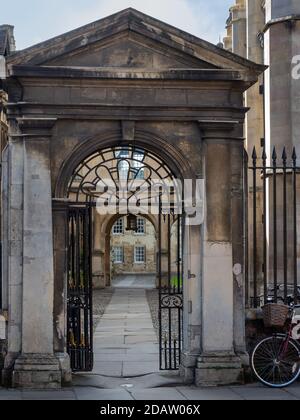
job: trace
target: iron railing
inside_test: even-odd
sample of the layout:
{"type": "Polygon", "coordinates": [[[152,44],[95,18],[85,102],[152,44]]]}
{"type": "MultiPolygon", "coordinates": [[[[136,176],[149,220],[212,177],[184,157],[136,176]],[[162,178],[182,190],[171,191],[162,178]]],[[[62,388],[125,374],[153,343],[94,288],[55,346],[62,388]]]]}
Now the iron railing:
{"type": "Polygon", "coordinates": [[[248,271],[246,279],[246,305],[256,308],[270,302],[277,302],[281,301],[287,304],[296,303],[300,300],[300,295],[298,283],[298,231],[299,205],[300,193],[298,195],[300,168],[297,164],[297,157],[295,147],[292,151],[289,158],[286,147],[279,158],[275,147],[270,159],[264,148],[260,156],[254,147],[250,166],[248,168],[248,179],[247,183],[248,195],[248,271]]]}

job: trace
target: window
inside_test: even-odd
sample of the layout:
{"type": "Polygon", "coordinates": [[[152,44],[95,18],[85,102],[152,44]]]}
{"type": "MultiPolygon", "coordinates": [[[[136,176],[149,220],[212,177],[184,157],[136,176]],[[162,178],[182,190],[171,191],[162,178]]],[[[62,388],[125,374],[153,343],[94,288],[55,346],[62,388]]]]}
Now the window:
{"type": "Polygon", "coordinates": [[[124,262],[124,258],[123,247],[119,246],[115,246],[117,247],[113,247],[112,251],[113,255],[113,262],[116,264],[122,264],[124,262]]]}
{"type": "Polygon", "coordinates": [[[116,152],[116,156],[119,161],[118,166],[119,178],[122,180],[127,180],[127,178],[131,179],[133,178],[139,180],[145,180],[145,174],[144,161],[145,155],[144,150],[136,149],[132,155],[131,155],[129,150],[125,148],[120,150],[116,152]]]}
{"type": "Polygon", "coordinates": [[[135,246],[135,251],[134,255],[135,259],[135,263],[144,263],[145,261],[145,247],[143,246],[137,246],[136,248],[135,246]]]}
{"type": "Polygon", "coordinates": [[[143,151],[141,150],[139,150],[135,152],[133,156],[133,165],[134,175],[135,179],[142,180],[144,180],[145,176],[144,164],[143,161],[145,156],[143,151]]]}
{"type": "Polygon", "coordinates": [[[142,235],[145,234],[145,219],[141,218],[138,218],[137,221],[137,229],[136,234],[142,235]]]}
{"type": "Polygon", "coordinates": [[[124,220],[125,219],[121,218],[117,220],[117,221],[113,226],[113,235],[122,235],[124,232],[124,220]]]}

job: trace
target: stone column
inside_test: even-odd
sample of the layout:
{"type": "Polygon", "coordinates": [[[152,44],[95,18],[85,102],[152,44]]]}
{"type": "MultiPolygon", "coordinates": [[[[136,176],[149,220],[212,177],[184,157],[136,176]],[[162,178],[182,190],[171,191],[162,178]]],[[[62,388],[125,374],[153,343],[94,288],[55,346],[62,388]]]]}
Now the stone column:
{"type": "Polygon", "coordinates": [[[52,214],[50,166],[50,149],[49,145],[51,134],[50,130],[55,122],[55,119],[20,119],[18,123],[22,131],[24,168],[23,209],[23,248],[22,299],[21,352],[15,363],[12,380],[14,387],[35,388],[57,388],[61,386],[61,373],[58,360],[54,355],[53,344],[53,304],[54,284],[53,251],[52,214]]]}
{"type": "MultiPolygon", "coordinates": [[[[4,363],[4,368],[2,374],[3,385],[10,387],[13,368],[15,360],[21,352],[22,332],[22,287],[23,265],[23,251],[22,247],[23,237],[23,146],[21,137],[10,136],[6,153],[8,170],[7,177],[6,193],[3,197],[3,202],[4,216],[7,222],[6,228],[3,232],[4,236],[4,245],[7,245],[7,251],[3,253],[3,259],[7,260],[3,263],[3,275],[7,285],[7,302],[6,304],[8,312],[7,333],[7,354],[4,363]]],[[[16,127],[11,123],[10,128],[12,132],[17,132],[16,127]]]]}
{"type": "MultiPolygon", "coordinates": [[[[236,274],[239,280],[238,285],[243,289],[244,272],[243,255],[243,241],[240,237],[240,223],[243,223],[243,212],[239,202],[242,198],[235,193],[241,193],[242,172],[237,172],[235,166],[237,161],[240,166],[243,152],[241,132],[242,127],[233,122],[213,122],[203,121],[199,123],[203,133],[205,161],[206,203],[206,216],[203,230],[202,303],[202,352],[198,359],[196,371],[196,385],[215,385],[235,383],[241,381],[243,377],[242,362],[235,349],[235,337],[242,335],[233,328],[241,328],[240,324],[245,323],[245,316],[243,306],[237,304],[243,296],[241,292],[236,298],[236,274]],[[240,144],[239,154],[233,152],[236,143],[240,144]],[[239,253],[235,253],[237,249],[241,249],[239,253]],[[238,187],[238,191],[234,190],[238,187]]],[[[242,341],[239,337],[239,347],[242,341]]]]}

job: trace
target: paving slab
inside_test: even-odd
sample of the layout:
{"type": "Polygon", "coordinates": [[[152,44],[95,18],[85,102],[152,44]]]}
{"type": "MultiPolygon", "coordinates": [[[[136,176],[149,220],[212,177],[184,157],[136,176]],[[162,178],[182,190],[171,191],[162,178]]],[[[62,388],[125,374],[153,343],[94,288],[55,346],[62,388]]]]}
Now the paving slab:
{"type": "Polygon", "coordinates": [[[135,400],[162,401],[176,401],[174,400],[181,401],[186,400],[186,399],[177,389],[173,388],[160,388],[158,389],[148,389],[132,391],[131,393],[135,400]]]}
{"type": "Polygon", "coordinates": [[[288,386],[290,387],[284,389],[286,393],[287,393],[299,400],[300,398],[300,386],[298,385],[291,385],[293,386],[288,386]]]}
{"type": "Polygon", "coordinates": [[[145,375],[159,371],[158,362],[158,360],[154,362],[140,361],[130,362],[124,361],[123,364],[123,375],[124,377],[128,376],[128,377],[141,375],[145,375]]]}
{"type": "Polygon", "coordinates": [[[58,391],[22,391],[22,392],[21,396],[22,400],[71,400],[76,400],[76,396],[74,391],[72,390],[62,390],[58,391]]]}
{"type": "Polygon", "coordinates": [[[230,388],[244,399],[249,400],[287,400],[298,399],[294,395],[288,392],[284,389],[269,388],[261,386],[252,387],[244,386],[230,388]]]}
{"type": "Polygon", "coordinates": [[[9,390],[1,388],[0,389],[0,400],[4,401],[7,400],[19,400],[22,398],[22,394],[21,391],[17,390],[9,390]]]}
{"type": "Polygon", "coordinates": [[[243,396],[238,394],[229,388],[221,387],[202,388],[184,387],[178,387],[177,389],[186,399],[191,400],[197,400],[201,401],[206,400],[244,400],[243,396]]]}
{"type": "Polygon", "coordinates": [[[146,343],[155,343],[156,339],[157,341],[156,335],[153,334],[153,336],[147,335],[149,336],[125,336],[125,344],[129,344],[146,343]]]}
{"type": "Polygon", "coordinates": [[[96,373],[107,376],[118,377],[122,376],[122,370],[123,366],[122,365],[122,361],[117,362],[109,361],[101,362],[103,361],[97,361],[94,363],[94,367],[93,372],[96,373]]]}
{"type": "Polygon", "coordinates": [[[112,401],[133,400],[133,398],[126,390],[122,389],[101,389],[81,387],[75,388],[75,393],[78,400],[94,400],[98,401],[107,400],[112,401]]]}
{"type": "Polygon", "coordinates": [[[103,353],[99,354],[99,353],[94,355],[94,362],[118,362],[154,362],[157,364],[159,363],[158,359],[158,355],[154,354],[142,354],[138,353],[120,354],[103,353]]]}

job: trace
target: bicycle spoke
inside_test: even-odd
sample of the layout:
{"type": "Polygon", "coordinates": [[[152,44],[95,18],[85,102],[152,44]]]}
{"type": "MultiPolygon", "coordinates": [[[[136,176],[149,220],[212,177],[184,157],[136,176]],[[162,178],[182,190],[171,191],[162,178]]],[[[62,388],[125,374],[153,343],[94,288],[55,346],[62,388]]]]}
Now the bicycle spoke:
{"type": "Polygon", "coordinates": [[[300,363],[299,350],[293,342],[285,336],[274,336],[263,340],[259,343],[255,349],[251,359],[252,368],[258,379],[271,386],[284,386],[292,382],[299,376],[299,366],[295,366],[295,363],[300,363]]]}

